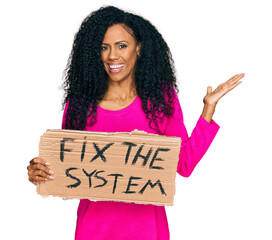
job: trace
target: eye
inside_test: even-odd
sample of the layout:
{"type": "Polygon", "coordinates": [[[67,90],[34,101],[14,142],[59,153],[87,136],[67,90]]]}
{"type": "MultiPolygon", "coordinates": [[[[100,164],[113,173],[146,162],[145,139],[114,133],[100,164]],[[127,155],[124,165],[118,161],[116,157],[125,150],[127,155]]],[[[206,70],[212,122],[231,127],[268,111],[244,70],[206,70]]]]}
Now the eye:
{"type": "Polygon", "coordinates": [[[102,46],[101,49],[101,51],[107,50],[109,48],[106,46],[102,46]]]}
{"type": "Polygon", "coordinates": [[[118,48],[122,49],[127,47],[127,45],[123,44],[122,44],[118,46],[120,47],[118,48]]]}

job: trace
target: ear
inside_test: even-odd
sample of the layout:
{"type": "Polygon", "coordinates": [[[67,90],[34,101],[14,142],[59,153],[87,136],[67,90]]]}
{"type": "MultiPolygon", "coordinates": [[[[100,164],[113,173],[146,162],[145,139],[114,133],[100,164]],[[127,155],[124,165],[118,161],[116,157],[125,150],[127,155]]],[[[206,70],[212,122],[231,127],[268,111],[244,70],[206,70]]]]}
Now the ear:
{"type": "Polygon", "coordinates": [[[141,43],[138,43],[136,47],[136,51],[138,57],[140,54],[141,43]]]}

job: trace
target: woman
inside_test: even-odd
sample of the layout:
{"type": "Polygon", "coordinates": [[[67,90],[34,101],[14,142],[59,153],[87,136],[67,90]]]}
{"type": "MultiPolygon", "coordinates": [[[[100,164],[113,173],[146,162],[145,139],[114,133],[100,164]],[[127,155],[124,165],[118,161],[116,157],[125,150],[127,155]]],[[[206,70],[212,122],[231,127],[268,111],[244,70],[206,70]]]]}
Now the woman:
{"type": "MultiPolygon", "coordinates": [[[[204,106],[203,111],[190,138],[183,123],[183,117],[177,94],[177,88],[173,62],[169,48],[158,31],[151,23],[139,16],[125,12],[114,7],[105,7],[89,15],[83,22],[75,37],[72,51],[68,63],[64,87],[65,91],[65,107],[62,128],[67,129],[76,129],[90,131],[119,132],[129,132],[135,129],[168,136],[177,136],[182,138],[182,142],[177,172],[184,177],[188,177],[207,150],[220,127],[212,119],[216,104],[223,95],[240,84],[244,74],[237,74],[221,85],[213,91],[211,87],[207,87],[207,93],[204,99],[204,106]]],[[[76,239],[82,240],[87,239],[117,239],[166,240],[170,238],[165,208],[161,206],[105,201],[99,201],[95,202],[84,199],[79,203],[76,233],[76,239]]],[[[29,179],[32,183],[54,179],[49,164],[40,158],[34,158],[28,167],[29,179]]]]}

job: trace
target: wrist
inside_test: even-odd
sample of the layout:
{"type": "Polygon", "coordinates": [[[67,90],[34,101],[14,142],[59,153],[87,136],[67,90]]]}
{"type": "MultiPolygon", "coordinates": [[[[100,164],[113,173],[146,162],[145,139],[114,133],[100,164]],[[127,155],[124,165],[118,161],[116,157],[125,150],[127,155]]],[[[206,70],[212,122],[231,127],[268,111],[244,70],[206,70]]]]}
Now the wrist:
{"type": "Polygon", "coordinates": [[[211,123],[212,118],[215,111],[216,104],[211,104],[205,103],[203,109],[202,114],[201,114],[204,119],[211,123]]]}

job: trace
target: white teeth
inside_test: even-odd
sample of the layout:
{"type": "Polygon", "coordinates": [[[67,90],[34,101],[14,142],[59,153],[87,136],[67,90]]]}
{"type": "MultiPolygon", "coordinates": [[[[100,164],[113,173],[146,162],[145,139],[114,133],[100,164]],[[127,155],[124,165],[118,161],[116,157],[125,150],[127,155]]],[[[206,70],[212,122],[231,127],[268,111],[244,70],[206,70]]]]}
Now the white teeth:
{"type": "Polygon", "coordinates": [[[115,69],[120,68],[124,66],[124,64],[120,64],[122,65],[109,65],[109,66],[111,69],[115,69]]]}

